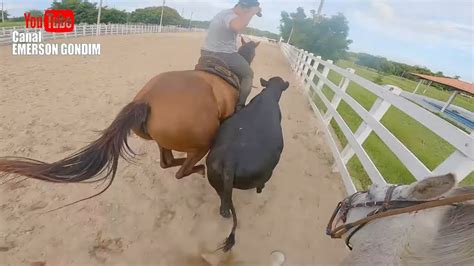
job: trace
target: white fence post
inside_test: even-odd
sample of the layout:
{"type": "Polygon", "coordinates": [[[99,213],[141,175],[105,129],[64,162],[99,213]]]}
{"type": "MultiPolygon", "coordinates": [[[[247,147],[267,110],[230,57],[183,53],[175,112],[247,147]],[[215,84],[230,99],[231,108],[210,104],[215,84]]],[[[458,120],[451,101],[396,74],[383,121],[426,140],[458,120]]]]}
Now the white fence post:
{"type": "Polygon", "coordinates": [[[298,76],[302,76],[301,75],[303,71],[304,65],[305,67],[306,60],[308,56],[308,52],[306,51],[304,51],[301,58],[298,66],[296,72],[298,76]]]}
{"type": "MultiPolygon", "coordinates": [[[[338,87],[345,93],[350,83],[350,80],[343,76],[342,75],[342,79],[341,79],[338,87]]],[[[337,109],[341,101],[341,97],[339,95],[335,94],[333,99],[331,103],[335,109],[337,109]]],[[[325,121],[328,125],[333,117],[330,113],[326,113],[324,117],[324,121],[325,121]]],[[[355,70],[350,68],[346,69],[351,73],[355,73],[355,70]]]]}
{"type": "MultiPolygon", "coordinates": [[[[473,161],[460,152],[456,151],[452,154],[432,172],[434,173],[432,174],[439,175],[450,173],[453,173],[459,183],[466,176],[470,174],[470,173],[474,171],[474,165],[473,161]]],[[[472,132],[470,137],[474,137],[474,132],[472,132]]]]}
{"type": "MultiPolygon", "coordinates": [[[[315,91],[321,91],[325,84],[323,80],[321,79],[320,78],[315,88],[314,87],[315,91]]],[[[324,66],[323,70],[322,75],[324,78],[327,78],[329,73],[330,69],[328,66],[324,66]]],[[[333,64],[333,61],[331,60],[326,60],[327,64],[329,65],[333,64]]],[[[323,121],[328,125],[330,121],[329,122],[325,120],[323,121]]],[[[326,112],[326,114],[324,114],[324,118],[328,113],[330,112],[326,112]]]]}
{"type": "Polygon", "coordinates": [[[314,80],[319,64],[320,64],[321,56],[317,56],[315,61],[314,62],[313,66],[309,68],[309,76],[304,88],[306,90],[304,91],[309,91],[309,90],[311,86],[312,82],[314,82],[314,80]]]}
{"type": "MultiPolygon", "coordinates": [[[[288,60],[296,75],[301,75],[304,82],[304,89],[313,110],[325,125],[324,129],[327,141],[333,153],[336,165],[340,172],[347,190],[350,194],[355,191],[355,187],[350,176],[346,165],[351,157],[356,155],[373,183],[387,183],[362,145],[373,131],[418,181],[431,175],[439,174],[454,173],[460,182],[474,170],[474,132],[469,135],[459,129],[448,122],[423,108],[400,96],[401,91],[391,88],[387,89],[356,75],[352,69],[345,70],[333,64],[332,60],[322,61],[320,57],[315,58],[304,51],[284,43],[280,43],[281,50],[288,60]],[[452,145],[456,150],[432,172],[392,133],[380,122],[392,105],[423,125],[452,145]],[[359,102],[346,92],[351,82],[356,84],[366,89],[378,98],[368,112],[359,102]],[[350,106],[363,121],[354,134],[337,110],[342,100],[350,106]],[[332,119],[337,123],[349,143],[340,153],[329,124],[332,119]],[[323,116],[312,98],[310,91],[318,95],[327,109],[327,113],[323,116]],[[330,70],[342,76],[341,80],[337,86],[328,79],[330,70]],[[330,102],[322,90],[325,85],[334,92],[334,97],[330,102]],[[322,74],[318,70],[318,65],[323,64],[322,74]],[[316,85],[313,81],[316,75],[319,79],[316,85]],[[314,65],[310,66],[313,59],[314,65]]],[[[420,82],[415,92],[424,84],[420,82]]]]}
{"type": "MultiPolygon", "coordinates": [[[[373,105],[369,112],[376,120],[380,121],[389,109],[391,104],[379,98],[373,105]]],[[[363,144],[370,135],[373,130],[372,128],[368,126],[364,121],[361,124],[354,134],[359,144],[363,144]]],[[[355,154],[352,148],[348,145],[342,150],[341,155],[342,161],[346,164],[352,157],[355,154]]]]}
{"type": "Polygon", "coordinates": [[[305,82],[307,77],[308,77],[308,73],[311,68],[312,68],[311,64],[313,60],[314,56],[314,54],[313,53],[309,53],[306,60],[302,70],[302,75],[301,73],[302,79],[302,81],[305,82]]]}
{"type": "MultiPolygon", "coordinates": [[[[329,67],[324,65],[323,72],[322,71],[322,76],[327,79],[330,69],[329,67]]],[[[320,90],[322,89],[324,85],[324,81],[321,79],[320,78],[316,86],[315,90],[320,90]]],[[[332,60],[328,60],[325,62],[329,65],[333,64],[333,62],[332,60]]]]}
{"type": "Polygon", "coordinates": [[[296,52],[295,59],[294,63],[292,67],[295,72],[296,72],[298,67],[300,63],[300,61],[304,53],[305,52],[301,49],[298,49],[296,52]]]}

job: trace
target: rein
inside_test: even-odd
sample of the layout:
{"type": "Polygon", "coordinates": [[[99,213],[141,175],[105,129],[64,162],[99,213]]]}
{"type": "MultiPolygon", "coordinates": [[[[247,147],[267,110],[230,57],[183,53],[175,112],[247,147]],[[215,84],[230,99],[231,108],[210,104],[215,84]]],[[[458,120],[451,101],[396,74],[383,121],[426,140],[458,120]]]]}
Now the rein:
{"type": "Polygon", "coordinates": [[[467,201],[474,200],[474,194],[467,194],[434,200],[428,201],[402,201],[398,200],[394,201],[390,200],[394,191],[397,186],[391,186],[388,191],[384,201],[367,202],[365,203],[355,205],[351,205],[351,201],[353,200],[354,196],[362,192],[357,193],[343,201],[339,202],[329,222],[325,233],[333,238],[340,238],[352,229],[356,228],[349,236],[346,240],[346,244],[352,251],[352,247],[349,242],[352,236],[365,225],[370,222],[377,219],[413,212],[429,209],[437,207],[451,205],[467,201]],[[345,222],[349,210],[356,207],[374,207],[377,206],[382,206],[382,207],[368,214],[367,217],[354,222],[342,225],[333,229],[333,224],[336,217],[339,212],[342,211],[342,220],[345,222]]]}

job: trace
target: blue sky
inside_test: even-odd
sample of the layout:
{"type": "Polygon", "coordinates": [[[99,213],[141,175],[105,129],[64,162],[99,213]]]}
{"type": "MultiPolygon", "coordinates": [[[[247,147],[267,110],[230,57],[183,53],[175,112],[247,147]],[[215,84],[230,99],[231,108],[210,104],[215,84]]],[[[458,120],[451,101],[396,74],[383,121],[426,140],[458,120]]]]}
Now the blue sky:
{"type": "MultiPolygon", "coordinates": [[[[350,38],[355,42],[349,47],[352,51],[369,53],[384,56],[390,59],[411,64],[426,66],[435,71],[442,71],[448,75],[460,75],[462,79],[470,82],[474,82],[474,1],[470,0],[326,0],[323,13],[331,15],[341,12],[345,14],[349,21],[350,31],[350,38]]],[[[261,0],[264,16],[253,20],[251,26],[272,31],[278,32],[280,14],[282,10],[293,11],[300,6],[306,10],[317,9],[320,0],[261,0]]],[[[188,19],[193,11],[193,19],[208,20],[221,9],[232,7],[237,0],[167,0],[166,5],[175,8],[188,19]]],[[[4,0],[6,8],[12,15],[21,16],[26,9],[45,9],[51,4],[52,0],[4,0]]],[[[103,0],[106,5],[130,11],[140,7],[161,5],[161,0],[103,0]]]]}

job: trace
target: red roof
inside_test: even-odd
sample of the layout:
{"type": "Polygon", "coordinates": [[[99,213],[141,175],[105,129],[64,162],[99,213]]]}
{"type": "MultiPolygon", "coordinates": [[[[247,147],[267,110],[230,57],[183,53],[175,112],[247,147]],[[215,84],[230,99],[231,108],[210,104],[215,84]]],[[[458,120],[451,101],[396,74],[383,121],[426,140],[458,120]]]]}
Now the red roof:
{"type": "Polygon", "coordinates": [[[439,77],[421,74],[414,73],[410,73],[412,74],[426,80],[432,81],[440,84],[448,86],[456,90],[458,90],[469,93],[474,95],[474,84],[455,79],[451,78],[439,77]]]}

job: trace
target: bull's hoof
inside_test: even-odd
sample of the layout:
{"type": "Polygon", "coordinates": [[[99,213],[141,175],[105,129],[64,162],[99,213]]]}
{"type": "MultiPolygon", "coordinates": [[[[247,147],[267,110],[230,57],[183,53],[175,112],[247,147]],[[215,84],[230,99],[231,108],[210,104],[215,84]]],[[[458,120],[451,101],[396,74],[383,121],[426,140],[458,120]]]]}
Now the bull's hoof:
{"type": "Polygon", "coordinates": [[[221,205],[220,211],[220,215],[225,218],[229,218],[231,217],[231,213],[229,208],[223,208],[221,205]]]}

